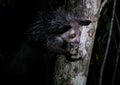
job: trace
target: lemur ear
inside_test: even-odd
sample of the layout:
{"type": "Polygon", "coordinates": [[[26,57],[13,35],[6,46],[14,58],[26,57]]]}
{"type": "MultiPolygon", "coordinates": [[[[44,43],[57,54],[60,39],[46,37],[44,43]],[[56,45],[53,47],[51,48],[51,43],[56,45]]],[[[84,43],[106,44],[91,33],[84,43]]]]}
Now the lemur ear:
{"type": "Polygon", "coordinates": [[[61,28],[62,30],[61,29],[61,34],[65,32],[66,32],[71,29],[71,26],[70,25],[66,25],[61,28]]]}
{"type": "Polygon", "coordinates": [[[64,25],[66,26],[62,26],[58,28],[56,29],[58,30],[52,30],[48,33],[55,34],[62,34],[70,30],[71,28],[71,26],[69,25],[64,25]]]}
{"type": "Polygon", "coordinates": [[[80,19],[79,24],[83,26],[88,26],[91,22],[91,20],[81,20],[80,19]]]}

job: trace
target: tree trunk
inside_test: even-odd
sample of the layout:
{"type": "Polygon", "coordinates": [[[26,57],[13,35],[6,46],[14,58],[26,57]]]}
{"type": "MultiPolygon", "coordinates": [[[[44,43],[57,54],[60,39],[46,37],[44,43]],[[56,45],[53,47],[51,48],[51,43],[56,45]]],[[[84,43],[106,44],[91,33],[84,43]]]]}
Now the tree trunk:
{"type": "Polygon", "coordinates": [[[89,20],[92,22],[87,26],[80,26],[81,35],[80,38],[79,51],[78,49],[79,55],[82,59],[78,60],[72,62],[66,59],[66,57],[62,55],[58,55],[58,58],[56,62],[54,77],[54,85],[86,85],[86,83],[89,67],[91,55],[94,41],[95,37],[96,30],[99,16],[99,13],[101,0],[69,0],[68,4],[67,5],[67,12],[68,10],[70,14],[71,13],[75,15],[73,16],[79,16],[79,19],[82,20],[89,20]]]}

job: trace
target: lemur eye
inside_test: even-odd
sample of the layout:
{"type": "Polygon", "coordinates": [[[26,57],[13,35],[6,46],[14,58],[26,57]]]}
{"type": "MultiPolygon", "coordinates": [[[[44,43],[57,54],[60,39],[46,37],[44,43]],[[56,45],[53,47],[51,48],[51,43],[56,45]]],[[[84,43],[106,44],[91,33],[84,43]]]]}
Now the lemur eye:
{"type": "Polygon", "coordinates": [[[68,37],[72,38],[75,38],[76,36],[76,34],[73,34],[68,37]]]}

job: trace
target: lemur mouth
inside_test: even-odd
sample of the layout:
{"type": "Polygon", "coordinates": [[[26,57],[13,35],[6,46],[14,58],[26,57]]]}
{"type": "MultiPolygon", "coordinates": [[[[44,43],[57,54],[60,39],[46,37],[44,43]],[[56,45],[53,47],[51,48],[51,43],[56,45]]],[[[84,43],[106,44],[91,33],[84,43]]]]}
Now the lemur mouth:
{"type": "Polygon", "coordinates": [[[80,61],[78,60],[83,60],[79,53],[77,52],[75,53],[68,53],[66,57],[67,60],[71,62],[80,61]]]}
{"type": "Polygon", "coordinates": [[[79,54],[76,53],[74,54],[70,55],[72,56],[77,56],[79,54]]]}
{"type": "Polygon", "coordinates": [[[83,58],[79,56],[81,55],[77,54],[73,54],[75,55],[68,54],[66,57],[67,60],[71,62],[73,62],[83,60],[83,58]]]}

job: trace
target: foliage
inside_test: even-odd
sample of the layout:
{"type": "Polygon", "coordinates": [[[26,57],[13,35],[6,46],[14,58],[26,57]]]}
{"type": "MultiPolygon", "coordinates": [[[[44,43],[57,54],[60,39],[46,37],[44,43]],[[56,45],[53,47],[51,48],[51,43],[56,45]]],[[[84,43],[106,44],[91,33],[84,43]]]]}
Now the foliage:
{"type": "MultiPolygon", "coordinates": [[[[112,10],[111,10],[113,6],[113,1],[115,0],[109,0],[107,4],[103,9],[100,17],[97,30],[96,35],[95,41],[94,44],[93,52],[91,62],[89,74],[88,78],[88,82],[86,82],[90,85],[98,85],[99,79],[100,69],[102,68],[100,68],[103,61],[103,58],[106,50],[108,38],[110,28],[111,24],[111,18],[112,10]],[[89,82],[89,78],[94,80],[90,80],[89,82]],[[94,81],[95,82],[90,82],[90,81],[94,81]],[[91,76],[93,77],[90,77],[91,76]]],[[[112,77],[116,75],[115,70],[116,69],[115,66],[117,57],[117,53],[120,48],[119,47],[120,40],[118,39],[120,39],[120,35],[118,25],[117,27],[118,23],[115,21],[117,20],[114,20],[114,24],[113,28],[112,37],[110,45],[108,52],[107,60],[105,64],[105,67],[103,75],[104,79],[103,77],[103,84],[108,85],[112,85],[110,84],[116,80],[112,79],[114,78],[112,77]]],[[[117,77],[116,78],[117,80],[117,77]]]]}

